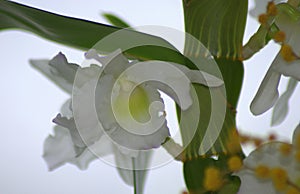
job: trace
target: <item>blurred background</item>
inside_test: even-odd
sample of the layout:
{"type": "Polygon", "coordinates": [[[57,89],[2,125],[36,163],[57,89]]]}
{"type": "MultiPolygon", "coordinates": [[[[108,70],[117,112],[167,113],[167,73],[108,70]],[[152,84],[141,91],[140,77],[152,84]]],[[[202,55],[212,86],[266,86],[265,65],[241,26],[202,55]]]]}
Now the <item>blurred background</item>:
{"type": "MultiPolygon", "coordinates": [[[[48,172],[46,164],[42,158],[43,146],[44,139],[51,133],[54,125],[51,121],[58,112],[62,104],[68,99],[68,95],[62,91],[29,65],[28,60],[41,58],[50,59],[60,51],[66,54],[70,62],[80,63],[83,59],[83,52],[47,41],[32,34],[13,30],[0,32],[1,67],[2,73],[0,77],[0,117],[1,125],[0,148],[0,194],[54,194],[69,193],[76,194],[87,193],[91,194],[116,193],[133,193],[133,189],[125,184],[118,176],[116,169],[100,161],[94,161],[86,171],[81,171],[74,166],[68,164],[52,172],[48,172]]],[[[65,15],[106,23],[106,21],[101,17],[101,13],[106,12],[114,13],[127,21],[133,26],[150,25],[160,25],[170,27],[184,31],[182,4],[181,0],[154,0],[150,1],[130,0],[54,0],[50,1],[22,0],[17,2],[65,15]]],[[[271,111],[256,117],[251,114],[249,106],[268,68],[279,49],[272,41],[268,46],[249,60],[245,61],[245,74],[243,87],[237,110],[237,126],[244,133],[265,137],[273,131],[284,140],[290,140],[292,132],[300,120],[300,91],[298,86],[290,101],[290,109],[288,118],[280,125],[275,127],[270,127],[271,111]]],[[[145,191],[146,194],[161,193],[179,194],[185,187],[182,172],[182,164],[178,162],[171,162],[160,168],[151,171],[147,179],[145,191]]],[[[247,23],[244,42],[258,29],[258,21],[249,17],[247,23]]],[[[283,78],[280,85],[280,92],[285,91],[287,80],[283,78]]],[[[173,104],[169,103],[171,107],[167,114],[175,116],[173,104]]],[[[249,0],[249,10],[253,5],[253,1],[249,0]]]]}

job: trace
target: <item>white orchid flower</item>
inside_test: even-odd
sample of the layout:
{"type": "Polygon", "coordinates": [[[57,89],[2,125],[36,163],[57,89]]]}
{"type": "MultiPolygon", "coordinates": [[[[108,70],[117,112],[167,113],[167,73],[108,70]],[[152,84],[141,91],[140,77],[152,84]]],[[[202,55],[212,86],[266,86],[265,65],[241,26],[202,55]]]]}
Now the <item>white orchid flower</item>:
{"type": "Polygon", "coordinates": [[[300,124],[296,129],[293,136],[293,140],[292,144],[285,143],[281,142],[273,142],[267,143],[261,146],[252,152],[248,157],[244,159],[244,167],[237,174],[241,180],[241,186],[239,192],[241,194],[263,193],[270,194],[296,194],[300,193],[300,124]]]}
{"type": "MultiPolygon", "coordinates": [[[[280,51],[272,63],[265,76],[259,88],[257,93],[252,102],[250,107],[251,111],[254,115],[258,115],[263,113],[273,107],[277,101],[279,96],[278,87],[280,80],[282,75],[288,76],[298,81],[300,80],[300,35],[300,13],[298,9],[293,7],[288,4],[282,4],[277,6],[278,10],[278,13],[275,17],[274,22],[279,29],[281,34],[283,34],[285,38],[282,41],[282,47],[280,51]],[[293,13],[291,16],[291,12],[293,13]]],[[[282,121],[285,116],[285,112],[283,110],[279,115],[277,111],[273,116],[274,117],[272,123],[274,124],[278,124],[282,121]],[[275,121],[276,118],[281,120],[275,121]]],[[[285,100],[280,100],[276,105],[280,107],[284,107],[287,103],[286,103],[291,95],[290,92],[294,90],[296,86],[292,86],[289,92],[289,95],[285,95],[285,100]]]]}
{"type": "Polygon", "coordinates": [[[66,91],[72,94],[72,98],[65,103],[61,111],[53,121],[57,124],[54,135],[47,138],[44,145],[44,157],[51,171],[66,163],[76,164],[81,169],[86,169],[91,161],[109,154],[114,154],[119,173],[126,183],[133,185],[132,176],[136,177],[137,185],[142,191],[143,181],[151,153],[150,149],[159,147],[170,135],[165,118],[164,105],[158,90],[163,91],[174,99],[183,110],[187,110],[193,103],[190,95],[191,83],[193,82],[213,87],[221,86],[223,81],[207,73],[195,70],[191,70],[181,65],[155,61],[146,62],[128,61],[119,49],[105,57],[99,56],[95,50],[89,50],[85,56],[92,65],[82,68],[75,64],[68,63],[64,55],[60,53],[51,60],[31,60],[31,64],[43,73],[66,91]],[[136,169],[139,171],[130,171],[136,169]]]}

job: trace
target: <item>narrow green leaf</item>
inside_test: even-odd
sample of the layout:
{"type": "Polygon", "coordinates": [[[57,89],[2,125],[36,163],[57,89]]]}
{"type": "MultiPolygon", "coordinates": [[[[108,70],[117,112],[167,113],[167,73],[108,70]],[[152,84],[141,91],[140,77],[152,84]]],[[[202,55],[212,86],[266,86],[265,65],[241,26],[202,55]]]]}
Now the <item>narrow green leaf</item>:
{"type": "Polygon", "coordinates": [[[115,26],[117,26],[123,28],[129,28],[130,26],[129,24],[117,16],[113,14],[107,13],[103,13],[102,16],[111,24],[115,26]]]}

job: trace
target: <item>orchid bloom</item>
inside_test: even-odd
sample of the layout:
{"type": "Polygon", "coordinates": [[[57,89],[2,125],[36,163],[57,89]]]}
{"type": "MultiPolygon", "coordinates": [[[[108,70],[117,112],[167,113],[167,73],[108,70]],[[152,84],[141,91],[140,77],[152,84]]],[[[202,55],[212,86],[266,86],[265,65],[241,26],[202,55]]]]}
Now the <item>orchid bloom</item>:
{"type": "MultiPolygon", "coordinates": [[[[121,49],[103,57],[97,54],[96,50],[91,49],[85,54],[86,60],[90,65],[86,67],[81,67],[75,64],[69,63],[64,55],[60,53],[51,60],[31,60],[31,64],[67,92],[72,94],[72,98],[63,105],[61,112],[52,121],[58,125],[54,130],[54,135],[47,138],[44,145],[44,157],[51,171],[66,163],[76,164],[81,169],[86,169],[91,161],[109,154],[114,154],[119,173],[126,182],[132,185],[132,169],[146,170],[151,152],[148,151],[163,144],[170,135],[166,120],[163,101],[158,90],[162,91],[171,96],[183,110],[187,110],[193,103],[190,94],[191,82],[213,87],[222,86],[223,81],[209,74],[196,70],[191,70],[181,65],[170,63],[154,61],[144,62],[130,61],[122,55],[121,49]],[[132,160],[136,161],[133,167],[132,160]]],[[[143,179],[144,174],[141,174],[139,179],[143,179]]]]}
{"type": "Polygon", "coordinates": [[[244,159],[243,163],[243,168],[237,174],[241,180],[241,186],[239,192],[241,194],[263,193],[272,194],[300,194],[300,125],[298,125],[294,132],[292,144],[280,142],[270,142],[262,145],[252,152],[248,157],[244,159]]]}
{"type": "MultiPolygon", "coordinates": [[[[274,3],[283,1],[275,1],[268,4],[268,9],[272,9],[273,18],[272,22],[278,27],[279,31],[274,35],[273,39],[281,44],[281,49],[275,58],[267,72],[251,104],[250,109],[254,115],[259,115],[270,109],[277,102],[276,106],[283,108],[287,110],[287,102],[295,88],[297,83],[300,79],[300,35],[300,12],[298,6],[300,1],[290,1],[286,3],[275,5],[274,3]],[[282,75],[288,76],[292,79],[290,87],[288,87],[288,95],[284,95],[282,100],[278,101],[279,94],[278,89],[279,82],[282,75]]],[[[272,124],[279,124],[285,117],[287,111],[278,112],[277,110],[273,115],[273,119],[272,124]]],[[[256,3],[258,3],[254,10],[251,13],[255,15],[260,13],[258,8],[260,4],[267,5],[267,1],[258,0],[256,3]]]]}

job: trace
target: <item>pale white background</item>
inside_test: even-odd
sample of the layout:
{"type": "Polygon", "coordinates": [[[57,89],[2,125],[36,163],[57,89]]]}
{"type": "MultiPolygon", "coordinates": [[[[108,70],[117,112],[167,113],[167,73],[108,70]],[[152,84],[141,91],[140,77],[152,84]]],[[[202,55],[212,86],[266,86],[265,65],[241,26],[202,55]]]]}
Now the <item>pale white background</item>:
{"type": "MultiPolygon", "coordinates": [[[[66,165],[53,172],[48,172],[46,165],[41,156],[44,140],[52,131],[53,125],[50,121],[58,112],[61,105],[68,97],[67,95],[44,77],[29,66],[28,59],[33,58],[51,58],[60,51],[66,54],[72,62],[81,62],[83,58],[83,53],[45,40],[28,33],[16,31],[5,31],[0,33],[1,65],[0,88],[1,92],[0,99],[0,119],[1,123],[0,150],[0,194],[7,194],[79,194],[84,193],[93,194],[132,193],[132,188],[122,182],[115,169],[101,162],[93,162],[87,171],[81,171],[71,165],[66,165]]],[[[83,18],[100,22],[105,22],[99,14],[104,11],[116,13],[127,20],[132,26],[149,25],[161,25],[183,30],[183,15],[180,0],[154,0],[150,1],[130,0],[76,0],[54,0],[50,1],[42,0],[19,0],[18,2],[71,16],[83,18]]],[[[245,81],[243,87],[238,109],[238,125],[244,132],[257,134],[265,136],[272,130],[288,141],[291,137],[291,132],[300,121],[299,101],[300,91],[298,86],[291,100],[292,105],[289,116],[284,123],[276,127],[270,128],[270,121],[271,111],[259,117],[253,117],[249,110],[249,105],[267,69],[279,48],[273,45],[269,45],[261,52],[245,63],[245,81]]],[[[182,164],[173,162],[163,167],[150,171],[147,181],[145,194],[168,193],[178,194],[185,188],[182,173],[182,164]]],[[[249,38],[250,34],[254,33],[257,27],[257,21],[248,18],[245,40],[249,38]]],[[[286,85],[282,84],[279,90],[284,91],[286,85]]],[[[250,0],[250,6],[254,4],[250,0]]],[[[282,83],[286,83],[284,79],[282,83]]]]}

